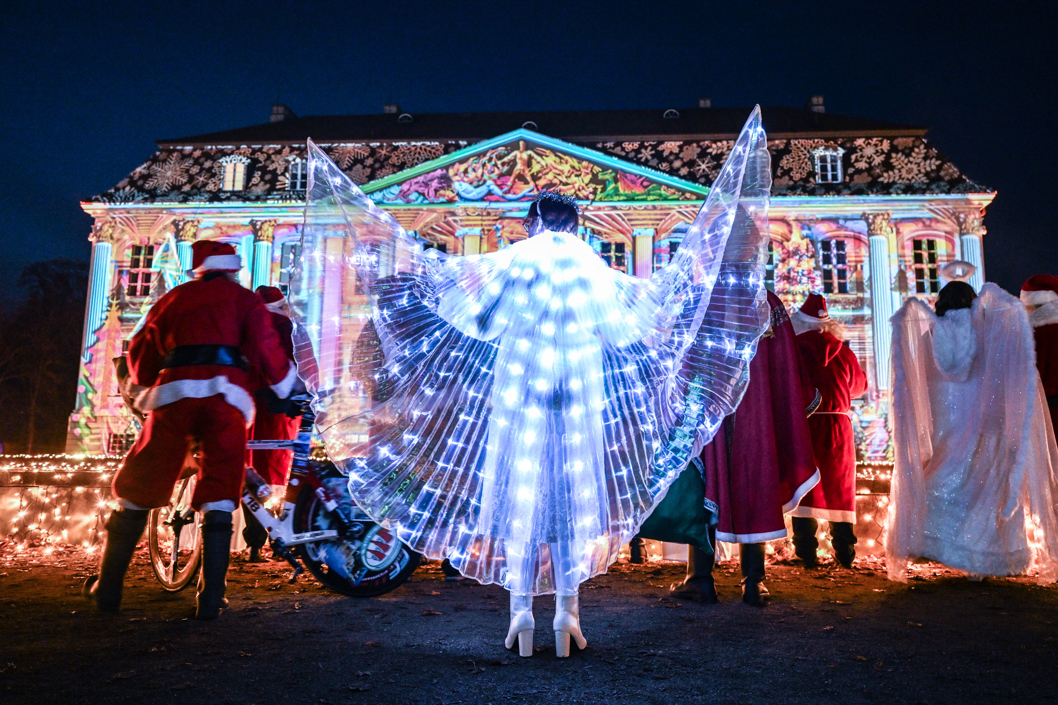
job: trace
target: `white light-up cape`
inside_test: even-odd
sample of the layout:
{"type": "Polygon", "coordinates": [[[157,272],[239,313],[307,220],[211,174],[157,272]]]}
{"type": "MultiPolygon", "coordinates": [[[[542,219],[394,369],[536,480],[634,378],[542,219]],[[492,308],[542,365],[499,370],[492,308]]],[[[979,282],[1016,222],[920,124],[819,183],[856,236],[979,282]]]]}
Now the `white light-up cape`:
{"type": "Polygon", "coordinates": [[[953,310],[940,319],[921,301],[911,298],[893,317],[893,411],[895,458],[886,544],[889,579],[906,581],[907,560],[921,556],[978,575],[1002,576],[1023,574],[1035,563],[1041,580],[1054,581],[1058,550],[1058,455],[1043,389],[1035,364],[1033,333],[1021,302],[992,284],[985,284],[971,309],[953,310]]]}
{"type": "Polygon", "coordinates": [[[611,271],[586,242],[570,234],[544,233],[489,254],[459,257],[426,250],[357,188],[314,144],[310,143],[310,182],[300,263],[293,280],[291,302],[300,331],[294,342],[301,372],[315,399],[316,424],[331,459],[349,475],[349,488],[357,505],[426,557],[448,558],[464,575],[523,594],[566,593],[607,568],[700,446],[711,439],[724,416],[735,410],[748,380],[748,366],[768,317],[763,278],[770,179],[769,157],[758,108],[754,111],[672,262],[646,280],[611,271]]]}

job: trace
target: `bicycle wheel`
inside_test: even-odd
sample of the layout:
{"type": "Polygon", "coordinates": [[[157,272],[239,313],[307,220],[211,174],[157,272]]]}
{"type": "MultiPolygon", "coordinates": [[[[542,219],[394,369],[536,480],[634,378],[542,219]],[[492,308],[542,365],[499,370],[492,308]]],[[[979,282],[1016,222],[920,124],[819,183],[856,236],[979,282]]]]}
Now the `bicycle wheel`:
{"type": "MultiPolygon", "coordinates": [[[[298,555],[315,578],[328,588],[342,594],[355,597],[374,597],[390,592],[408,580],[420,563],[421,556],[401,542],[390,532],[372,521],[349,501],[346,508],[363,531],[359,539],[341,538],[302,544],[295,547],[298,555]]],[[[293,521],[295,533],[319,530],[340,529],[339,523],[306,482],[295,506],[293,521]]]]}
{"type": "Polygon", "coordinates": [[[191,501],[196,483],[196,476],[192,475],[177,482],[169,506],[151,510],[148,520],[148,543],[152,570],[164,589],[171,592],[183,590],[197,574],[201,557],[201,538],[198,514],[191,508],[191,501]]]}

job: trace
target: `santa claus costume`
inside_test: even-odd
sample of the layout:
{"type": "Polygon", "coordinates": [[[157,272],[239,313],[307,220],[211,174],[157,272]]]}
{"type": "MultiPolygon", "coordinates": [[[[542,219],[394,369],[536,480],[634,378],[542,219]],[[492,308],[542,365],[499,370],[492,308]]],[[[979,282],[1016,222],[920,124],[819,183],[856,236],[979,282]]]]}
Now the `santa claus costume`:
{"type": "Polygon", "coordinates": [[[203,512],[203,569],[199,589],[197,618],[215,618],[225,603],[224,596],[232,513],[240,494],[243,477],[247,429],[254,417],[252,369],[257,369],[278,395],[288,397],[296,379],[296,371],[282,347],[261,300],[234,280],[233,274],[241,268],[241,260],[231,245],[201,240],[193,245],[193,280],[172,289],[151,308],[142,327],[129,344],[128,363],[133,383],[146,388],[135,404],[147,414],[143,430],[115,476],[112,489],[120,505],[107,522],[108,537],[98,582],[91,579],[85,587],[100,609],[112,611],[119,609],[123,578],[151,508],[165,506],[180,475],[191,438],[199,439],[203,457],[192,505],[203,512]]]}
{"type": "Polygon", "coordinates": [[[856,356],[844,341],[842,327],[829,316],[825,299],[819,294],[811,294],[792,318],[805,367],[813,384],[821,396],[820,405],[809,421],[816,463],[820,473],[820,483],[802,499],[799,506],[792,511],[795,551],[808,568],[817,563],[817,520],[824,519],[830,523],[831,539],[837,561],[844,567],[850,567],[855,557],[856,538],[853,529],[856,518],[855,495],[856,456],[853,427],[850,416],[852,400],[863,395],[867,389],[867,379],[856,356]]]}
{"type": "Polygon", "coordinates": [[[1054,425],[1058,416],[1058,277],[1051,275],[1041,274],[1030,277],[1023,286],[1020,293],[1020,299],[1029,312],[1029,322],[1033,329],[1035,343],[1036,363],[1043,385],[1052,425],[1058,436],[1058,426],[1054,425]]]}
{"type": "MultiPolygon", "coordinates": [[[[249,464],[265,483],[271,486],[273,496],[281,496],[288,480],[294,451],[288,449],[256,450],[248,452],[249,464]]],[[[255,410],[254,422],[250,432],[250,440],[290,440],[296,437],[300,424],[300,416],[292,417],[282,413],[272,413],[268,411],[268,404],[259,396],[255,396],[255,410]]],[[[294,362],[292,337],[293,325],[289,317],[289,304],[281,290],[271,286],[259,286],[255,292],[268,309],[271,323],[290,362],[294,362]]],[[[249,561],[254,562],[260,561],[260,550],[267,539],[267,533],[251,512],[243,507],[244,521],[243,537],[250,550],[249,561]]],[[[258,379],[255,384],[260,390],[268,386],[266,380],[258,379]]]]}
{"type": "MultiPolygon", "coordinates": [[[[727,417],[714,439],[703,450],[700,457],[704,466],[705,499],[714,505],[719,522],[715,529],[715,539],[740,544],[744,603],[761,606],[769,593],[763,585],[765,577],[765,542],[787,537],[784,514],[790,512],[819,481],[807,419],[821,399],[802,366],[798,343],[786,309],[775,294],[768,292],[771,317],[769,330],[759,342],[756,354],[750,366],[750,383],[736,412],[727,417]]],[[[718,601],[712,575],[713,555],[694,546],[690,547],[686,582],[672,590],[677,597],[708,603],[718,601]]]]}

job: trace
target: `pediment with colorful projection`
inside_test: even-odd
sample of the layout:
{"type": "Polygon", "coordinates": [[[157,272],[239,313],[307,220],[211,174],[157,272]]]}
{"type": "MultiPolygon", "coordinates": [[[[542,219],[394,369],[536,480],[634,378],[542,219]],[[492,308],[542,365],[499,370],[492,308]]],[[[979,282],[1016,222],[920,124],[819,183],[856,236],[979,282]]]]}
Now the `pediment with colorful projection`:
{"type": "Polygon", "coordinates": [[[466,203],[532,201],[541,191],[552,190],[589,202],[655,202],[703,200],[709,191],[705,187],[591,150],[525,130],[517,130],[367,184],[363,190],[379,205],[388,206],[466,203]]]}

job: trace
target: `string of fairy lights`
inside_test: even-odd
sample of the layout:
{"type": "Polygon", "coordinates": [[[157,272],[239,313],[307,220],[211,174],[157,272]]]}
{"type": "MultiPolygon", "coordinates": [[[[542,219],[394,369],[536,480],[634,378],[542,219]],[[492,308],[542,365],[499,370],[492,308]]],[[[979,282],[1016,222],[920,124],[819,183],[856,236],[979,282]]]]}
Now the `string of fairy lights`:
{"type": "Polygon", "coordinates": [[[79,545],[92,552],[102,541],[103,524],[110,511],[115,507],[110,491],[110,483],[120,462],[119,457],[54,454],[50,455],[0,455],[0,536],[6,536],[18,546],[56,544],[79,545]]]}
{"type": "MultiPolygon", "coordinates": [[[[105,533],[103,525],[109,514],[116,506],[110,491],[110,484],[121,460],[118,456],[52,455],[0,455],[0,542],[6,538],[17,549],[31,545],[43,546],[46,553],[50,546],[79,546],[91,553],[101,546],[105,533]]],[[[858,466],[858,533],[864,546],[869,551],[884,540],[889,484],[892,473],[892,465],[862,464],[858,466]]],[[[821,539],[826,540],[825,527],[820,529],[821,539]]]]}

